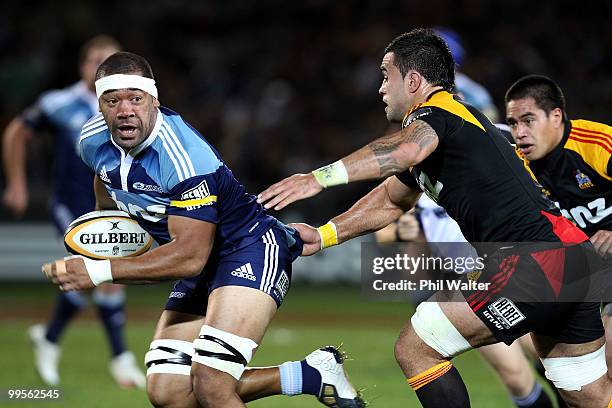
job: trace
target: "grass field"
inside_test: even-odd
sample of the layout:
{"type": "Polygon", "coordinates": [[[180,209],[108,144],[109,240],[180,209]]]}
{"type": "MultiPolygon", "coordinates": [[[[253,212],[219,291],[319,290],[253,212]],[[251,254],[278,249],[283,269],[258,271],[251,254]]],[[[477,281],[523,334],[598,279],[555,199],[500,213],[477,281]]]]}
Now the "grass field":
{"type": "MultiPolygon", "coordinates": [[[[398,303],[370,303],[363,301],[358,288],[326,287],[296,287],[292,290],[254,359],[253,365],[273,365],[286,360],[298,360],[319,346],[342,343],[353,359],[346,364],[354,384],[363,389],[371,407],[420,407],[414,394],[407,385],[393,358],[393,344],[402,323],[412,312],[412,306],[398,303]]],[[[62,400],[58,402],[41,401],[31,402],[12,402],[5,396],[9,388],[45,388],[33,368],[31,349],[25,340],[26,329],[31,324],[44,321],[53,304],[55,290],[51,285],[35,284],[5,284],[0,285],[0,391],[0,406],[15,407],[42,407],[48,405],[54,407],[149,407],[144,390],[120,390],[112,380],[108,371],[109,350],[93,310],[87,310],[67,331],[62,341],[63,352],[60,367],[62,400]]],[[[169,285],[128,288],[128,343],[141,362],[147,349],[154,326],[167,296],[169,285]]],[[[472,406],[478,408],[500,408],[513,407],[495,373],[484,363],[476,352],[468,352],[455,361],[470,391],[472,406]]],[[[284,397],[280,396],[250,403],[249,407],[268,408],[316,407],[321,405],[311,396],[284,397]]]]}

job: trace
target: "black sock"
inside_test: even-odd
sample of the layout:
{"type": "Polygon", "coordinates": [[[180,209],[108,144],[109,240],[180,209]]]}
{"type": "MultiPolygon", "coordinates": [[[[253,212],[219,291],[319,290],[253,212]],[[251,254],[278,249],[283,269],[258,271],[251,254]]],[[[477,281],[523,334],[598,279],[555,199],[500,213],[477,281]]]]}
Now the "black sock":
{"type": "Polygon", "coordinates": [[[86,301],[80,293],[76,292],[63,292],[60,293],[56,302],[52,318],[47,326],[46,337],[47,340],[53,343],[58,343],[59,339],[67,325],[73,318],[85,305],[86,301]]]}
{"type": "Polygon", "coordinates": [[[465,385],[459,373],[450,362],[445,362],[434,367],[414,377],[408,379],[408,382],[415,391],[419,400],[424,408],[435,408],[439,407],[452,408],[470,408],[470,403],[468,393],[465,385]]]}

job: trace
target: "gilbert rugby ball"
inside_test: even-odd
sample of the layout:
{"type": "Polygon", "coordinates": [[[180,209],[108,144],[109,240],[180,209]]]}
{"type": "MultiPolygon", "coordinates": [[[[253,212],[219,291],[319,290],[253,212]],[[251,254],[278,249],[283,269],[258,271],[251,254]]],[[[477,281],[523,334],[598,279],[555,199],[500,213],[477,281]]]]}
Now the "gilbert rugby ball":
{"type": "Polygon", "coordinates": [[[64,234],[64,243],[68,251],[72,253],[94,259],[109,259],[136,256],[146,252],[151,247],[153,240],[149,233],[143,229],[140,225],[125,212],[116,210],[112,211],[94,211],[83,215],[72,222],[64,234]]]}

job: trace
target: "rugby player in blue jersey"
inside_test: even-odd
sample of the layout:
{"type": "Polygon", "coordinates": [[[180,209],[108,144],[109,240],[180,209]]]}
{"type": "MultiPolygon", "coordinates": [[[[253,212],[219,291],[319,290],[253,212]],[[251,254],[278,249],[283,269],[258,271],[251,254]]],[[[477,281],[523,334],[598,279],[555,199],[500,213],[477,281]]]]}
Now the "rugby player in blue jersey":
{"type": "Polygon", "coordinates": [[[120,52],[109,57],[98,69],[95,83],[101,113],[84,125],[79,145],[81,158],[97,175],[94,183],[99,208],[120,208],[129,212],[161,245],[140,256],[125,259],[96,261],[80,257],[68,258],[43,266],[43,271],[64,291],[87,289],[108,282],[133,284],[177,280],[158,323],[150,349],[145,358],[148,369],[147,392],[154,406],[243,407],[243,402],[275,394],[312,394],[329,407],[360,407],[363,403],[345,376],[340,353],[333,347],[316,350],[301,361],[287,362],[278,367],[251,369],[246,367],[289,288],[292,262],[302,252],[302,242],[297,232],[268,215],[253,195],[248,194],[208,142],[176,113],[160,105],[151,67],[145,59],[135,54],[120,52]]]}
{"type": "MultiPolygon", "coordinates": [[[[26,209],[28,201],[28,191],[26,179],[26,144],[32,137],[45,131],[52,133],[54,152],[53,191],[50,208],[52,220],[62,236],[69,223],[81,215],[95,209],[95,200],[92,185],[94,173],[84,165],[77,155],[76,148],[82,125],[99,110],[94,88],[94,80],[96,69],[106,58],[119,50],[120,46],[116,40],[107,36],[96,36],[83,45],[80,54],[80,81],[65,88],[44,93],[35,103],[10,122],[4,134],[3,147],[3,158],[7,183],[2,202],[17,217],[21,217],[26,209]]],[[[125,387],[137,386],[144,387],[145,377],[136,364],[133,354],[126,349],[124,338],[125,317],[124,312],[125,294],[122,286],[106,284],[93,291],[93,300],[98,309],[98,314],[104,326],[113,356],[110,365],[111,374],[118,384],[125,387]]],[[[58,343],[68,324],[86,304],[87,300],[81,292],[59,293],[52,316],[46,325],[37,324],[29,328],[28,335],[34,347],[36,368],[43,381],[50,385],[57,385],[60,380],[58,369],[60,350],[58,343]]]]}

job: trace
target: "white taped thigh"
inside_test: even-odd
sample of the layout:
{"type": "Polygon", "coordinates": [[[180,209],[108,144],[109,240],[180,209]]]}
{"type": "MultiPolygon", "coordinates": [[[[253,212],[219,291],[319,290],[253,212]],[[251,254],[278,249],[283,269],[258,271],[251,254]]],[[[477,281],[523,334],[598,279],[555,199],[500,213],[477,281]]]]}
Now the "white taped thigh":
{"type": "Polygon", "coordinates": [[[605,345],[599,349],[586,355],[570,357],[546,358],[541,359],[542,363],[545,368],[545,372],[546,378],[553,382],[556,388],[568,391],[580,391],[582,387],[595,381],[607,373],[607,367],[605,357],[605,345]]]}
{"type": "Polygon", "coordinates": [[[149,350],[145,356],[145,364],[147,367],[147,376],[151,374],[173,374],[190,375],[192,359],[194,352],[193,344],[190,342],[172,339],[159,339],[152,342],[149,350]]]}
{"type": "Polygon", "coordinates": [[[204,324],[197,339],[193,342],[195,353],[193,357],[193,361],[216,369],[228,373],[238,380],[241,376],[252,357],[253,351],[258,345],[253,340],[235,335],[231,333],[223,331],[204,324]]]}
{"type": "Polygon", "coordinates": [[[417,308],[411,319],[412,326],[419,337],[429,346],[435,350],[443,357],[452,357],[472,348],[468,342],[458,331],[448,319],[443,312],[437,302],[423,302],[417,308]]]}

